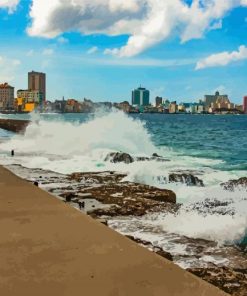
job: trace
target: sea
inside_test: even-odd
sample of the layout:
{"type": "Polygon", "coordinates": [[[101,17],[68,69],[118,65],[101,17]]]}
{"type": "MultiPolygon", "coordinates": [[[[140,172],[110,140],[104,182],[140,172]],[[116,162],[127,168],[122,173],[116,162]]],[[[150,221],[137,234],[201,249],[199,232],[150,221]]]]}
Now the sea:
{"type": "Polygon", "coordinates": [[[154,244],[158,245],[173,253],[182,252],[182,245],[171,244],[176,235],[188,238],[209,240],[215,242],[219,245],[234,245],[247,242],[247,191],[242,188],[238,188],[234,191],[227,191],[222,188],[221,183],[247,176],[247,115],[207,115],[153,114],[125,114],[119,111],[106,112],[100,111],[94,114],[48,114],[0,115],[0,118],[29,119],[33,122],[28,127],[24,135],[17,135],[0,129],[0,164],[5,165],[17,164],[30,169],[38,168],[64,174],[69,174],[75,172],[87,172],[112,171],[123,172],[127,174],[125,180],[173,190],[177,196],[177,201],[182,204],[178,213],[174,214],[155,213],[130,219],[120,218],[111,221],[111,227],[124,234],[128,234],[150,241],[154,244]],[[154,152],[165,158],[167,162],[159,162],[155,160],[134,162],[129,164],[105,162],[105,158],[108,153],[117,151],[125,152],[135,156],[151,156],[154,152]],[[180,183],[170,183],[166,181],[168,176],[171,172],[180,173],[192,173],[203,181],[205,187],[191,186],[180,183]],[[223,205],[213,211],[208,205],[208,201],[218,201],[223,205]],[[9,152],[15,149],[15,157],[11,157],[9,152]],[[169,234],[171,239],[169,244],[169,234]]]}

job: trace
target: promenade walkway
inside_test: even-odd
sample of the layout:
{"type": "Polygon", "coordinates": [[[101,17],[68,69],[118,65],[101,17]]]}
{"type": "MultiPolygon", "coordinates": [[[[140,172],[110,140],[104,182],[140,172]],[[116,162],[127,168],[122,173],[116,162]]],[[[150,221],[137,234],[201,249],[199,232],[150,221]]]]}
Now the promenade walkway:
{"type": "Polygon", "coordinates": [[[150,296],[154,295],[165,296],[222,296],[227,295],[215,287],[210,285],[161,257],[139,246],[133,242],[67,205],[31,184],[17,177],[7,170],[0,166],[0,296],[99,296],[150,296]]]}

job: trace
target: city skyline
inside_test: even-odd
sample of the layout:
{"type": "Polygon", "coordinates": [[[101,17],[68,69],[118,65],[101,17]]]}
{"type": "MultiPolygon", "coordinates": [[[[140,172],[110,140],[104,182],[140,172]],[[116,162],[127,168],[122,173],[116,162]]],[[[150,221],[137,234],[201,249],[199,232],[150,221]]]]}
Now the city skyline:
{"type": "MultiPolygon", "coordinates": [[[[152,103],[157,95],[179,101],[195,101],[207,94],[213,93],[217,90],[229,96],[234,103],[242,103],[242,99],[247,93],[246,81],[247,71],[247,50],[245,40],[245,34],[247,27],[247,1],[231,1],[223,6],[222,1],[211,0],[212,5],[207,6],[204,1],[197,7],[195,1],[169,1],[160,8],[163,29],[157,28],[157,36],[153,36],[151,32],[147,33],[151,41],[139,42],[144,46],[136,51],[130,46],[132,40],[136,40],[136,33],[128,29],[131,23],[126,23],[126,28],[119,29],[120,23],[116,24],[116,17],[122,20],[122,26],[130,15],[137,24],[137,28],[145,26],[145,21],[151,21],[151,11],[142,11],[143,4],[148,3],[154,14],[157,14],[156,6],[151,7],[150,1],[142,1],[128,0],[126,6],[109,7],[111,1],[101,1],[106,14],[110,16],[107,24],[102,24],[102,30],[90,27],[85,20],[85,15],[78,15],[73,24],[61,20],[58,27],[53,28],[51,23],[47,21],[41,22],[43,15],[52,16],[61,11],[61,7],[56,3],[39,9],[40,0],[30,1],[7,0],[0,3],[0,81],[14,85],[16,90],[21,89],[26,85],[26,73],[32,69],[47,73],[47,98],[54,100],[64,96],[68,98],[81,98],[85,97],[99,101],[109,100],[118,102],[130,99],[130,92],[141,84],[150,90],[152,103]],[[187,9],[186,15],[181,15],[173,9],[182,6],[187,9]],[[194,25],[189,21],[188,15],[196,22],[199,17],[204,27],[194,25]],[[166,7],[169,11],[172,19],[169,24],[164,19],[166,7]],[[180,24],[184,26],[183,31],[180,24]]],[[[68,1],[65,13],[73,12],[72,2],[68,1]]],[[[90,15],[92,21],[100,17],[95,11],[95,16],[90,15]]],[[[83,1],[77,1],[78,8],[83,1]]]]}

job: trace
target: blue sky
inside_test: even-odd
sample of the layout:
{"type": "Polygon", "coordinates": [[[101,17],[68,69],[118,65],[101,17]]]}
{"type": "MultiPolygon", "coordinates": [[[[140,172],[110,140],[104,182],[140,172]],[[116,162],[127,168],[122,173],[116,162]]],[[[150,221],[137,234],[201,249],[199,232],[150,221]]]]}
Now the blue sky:
{"type": "MultiPolygon", "coordinates": [[[[196,7],[191,7],[193,1],[169,0],[160,7],[155,7],[155,0],[126,0],[129,6],[120,8],[119,0],[102,0],[101,11],[93,10],[93,14],[81,12],[90,1],[76,0],[77,6],[75,10],[71,0],[66,0],[67,5],[59,4],[60,0],[54,0],[50,8],[47,0],[0,0],[0,82],[7,81],[18,89],[27,88],[27,72],[31,70],[41,71],[47,73],[47,91],[49,99],[54,100],[62,97],[79,99],[88,98],[98,101],[110,100],[115,101],[130,100],[131,90],[141,84],[150,90],[152,99],[157,95],[179,101],[195,101],[217,90],[228,94],[233,102],[241,104],[243,96],[247,94],[247,1],[239,0],[239,5],[224,7],[222,0],[210,0],[213,6],[205,7],[204,0],[198,2],[196,7]],[[180,14],[176,5],[182,5],[186,13],[180,14]],[[169,18],[166,14],[167,8],[168,4],[169,18]],[[39,8],[44,5],[44,11],[39,8]],[[94,25],[100,22],[100,26],[94,25]]],[[[91,0],[97,4],[101,0],[91,0]]]]}

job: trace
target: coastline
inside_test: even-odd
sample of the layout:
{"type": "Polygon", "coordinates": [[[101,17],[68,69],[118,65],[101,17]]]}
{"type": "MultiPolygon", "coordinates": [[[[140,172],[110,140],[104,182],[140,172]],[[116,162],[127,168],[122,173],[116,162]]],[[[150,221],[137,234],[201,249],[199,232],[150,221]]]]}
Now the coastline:
{"type": "Polygon", "coordinates": [[[0,222],[1,236],[1,262],[0,266],[1,282],[1,292],[5,295],[43,295],[47,293],[70,295],[81,295],[82,291],[87,295],[148,295],[165,295],[169,296],[176,295],[182,296],[188,295],[192,296],[207,295],[228,295],[223,292],[180,268],[174,264],[162,258],[139,246],[135,243],[70,207],[38,188],[19,178],[6,169],[0,166],[0,199],[2,218],[0,222]]]}

